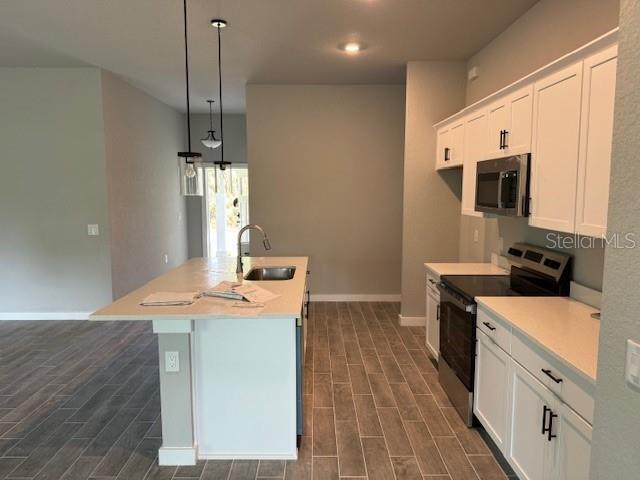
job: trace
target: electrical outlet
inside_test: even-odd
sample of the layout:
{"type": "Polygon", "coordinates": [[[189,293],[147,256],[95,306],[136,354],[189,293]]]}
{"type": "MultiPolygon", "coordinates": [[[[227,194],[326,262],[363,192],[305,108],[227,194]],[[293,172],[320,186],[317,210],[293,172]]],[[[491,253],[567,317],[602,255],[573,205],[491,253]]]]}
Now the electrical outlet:
{"type": "Polygon", "coordinates": [[[628,338],[627,342],[626,359],[625,376],[627,383],[640,390],[640,345],[628,338]]]}
{"type": "Polygon", "coordinates": [[[478,229],[474,229],[473,240],[473,241],[477,243],[479,240],[479,233],[478,229]]]}
{"type": "Polygon", "coordinates": [[[179,372],[180,368],[179,363],[179,352],[175,351],[165,351],[165,372],[172,373],[179,372]]]}
{"type": "Polygon", "coordinates": [[[163,260],[165,264],[168,264],[169,262],[169,258],[168,254],[164,254],[163,256],[163,260]]]}
{"type": "Polygon", "coordinates": [[[99,225],[97,224],[88,224],[88,227],[87,232],[89,236],[98,236],[99,234],[99,225]]]}

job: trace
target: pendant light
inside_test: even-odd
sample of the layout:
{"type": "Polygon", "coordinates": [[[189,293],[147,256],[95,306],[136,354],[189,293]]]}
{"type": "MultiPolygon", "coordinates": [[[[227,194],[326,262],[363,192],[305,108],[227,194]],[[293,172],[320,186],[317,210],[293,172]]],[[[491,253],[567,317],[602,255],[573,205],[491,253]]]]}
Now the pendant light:
{"type": "Polygon", "coordinates": [[[203,185],[203,171],[201,161],[202,155],[197,152],[193,152],[191,148],[190,109],[189,72],[188,45],[187,12],[187,0],[183,0],[184,29],[185,62],[186,96],[187,136],[188,150],[184,152],[178,152],[181,183],[180,181],[182,195],[187,196],[202,196],[204,192],[203,185]]]}
{"type": "Polygon", "coordinates": [[[215,131],[213,128],[213,122],[212,105],[215,101],[210,99],[206,101],[209,105],[209,110],[210,128],[207,133],[208,133],[207,137],[201,139],[202,144],[206,147],[212,149],[218,148],[223,143],[215,138],[215,131]]]}
{"type": "Polygon", "coordinates": [[[218,69],[219,91],[219,107],[220,129],[221,153],[220,160],[214,161],[215,165],[220,167],[221,171],[225,170],[227,166],[231,166],[231,162],[225,161],[224,156],[223,122],[222,84],[221,48],[221,30],[227,26],[227,22],[222,19],[211,19],[211,25],[217,29],[218,51],[218,69]]]}

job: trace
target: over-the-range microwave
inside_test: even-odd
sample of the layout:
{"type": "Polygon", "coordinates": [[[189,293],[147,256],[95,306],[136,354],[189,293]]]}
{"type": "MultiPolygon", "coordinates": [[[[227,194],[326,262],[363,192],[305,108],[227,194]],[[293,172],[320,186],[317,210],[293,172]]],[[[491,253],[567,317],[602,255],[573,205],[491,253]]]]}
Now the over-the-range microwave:
{"type": "Polygon", "coordinates": [[[476,185],[475,210],[481,212],[512,216],[529,216],[529,174],[530,154],[518,155],[477,162],[476,185]]]}

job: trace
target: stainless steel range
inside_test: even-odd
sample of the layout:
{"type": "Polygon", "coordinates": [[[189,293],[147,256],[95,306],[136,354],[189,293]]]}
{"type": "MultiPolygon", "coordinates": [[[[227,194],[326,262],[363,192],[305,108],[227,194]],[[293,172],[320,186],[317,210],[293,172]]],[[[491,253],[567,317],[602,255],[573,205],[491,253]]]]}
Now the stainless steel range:
{"type": "Polygon", "coordinates": [[[440,307],[440,343],[439,376],[440,382],[452,403],[469,427],[473,424],[473,401],[476,337],[476,296],[559,296],[568,295],[569,291],[571,257],[565,254],[526,244],[515,244],[508,251],[511,268],[510,274],[486,276],[480,275],[443,275],[438,286],[441,294],[440,307]]]}

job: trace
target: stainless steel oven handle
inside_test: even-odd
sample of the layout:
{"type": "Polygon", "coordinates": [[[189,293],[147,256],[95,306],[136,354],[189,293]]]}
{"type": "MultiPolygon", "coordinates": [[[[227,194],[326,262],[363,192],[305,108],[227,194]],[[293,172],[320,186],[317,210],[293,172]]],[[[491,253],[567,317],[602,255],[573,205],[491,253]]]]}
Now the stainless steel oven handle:
{"type": "Polygon", "coordinates": [[[502,192],[504,179],[506,178],[506,172],[502,170],[499,174],[498,189],[498,197],[497,204],[499,209],[505,208],[504,207],[502,200],[502,192]]]}
{"type": "Polygon", "coordinates": [[[474,303],[469,304],[464,302],[458,298],[458,295],[453,292],[444,284],[441,281],[438,285],[438,289],[440,290],[441,294],[445,296],[445,298],[441,298],[441,304],[445,302],[449,301],[457,307],[465,312],[475,314],[476,312],[476,304],[474,303]]]}

